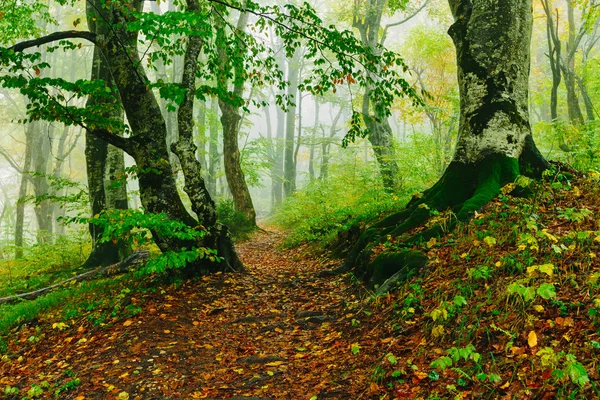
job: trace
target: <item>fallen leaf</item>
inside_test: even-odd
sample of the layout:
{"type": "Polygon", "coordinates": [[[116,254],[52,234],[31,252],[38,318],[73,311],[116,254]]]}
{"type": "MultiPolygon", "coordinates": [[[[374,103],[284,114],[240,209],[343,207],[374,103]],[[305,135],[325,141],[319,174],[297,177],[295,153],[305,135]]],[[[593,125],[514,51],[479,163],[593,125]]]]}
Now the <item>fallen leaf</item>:
{"type": "Polygon", "coordinates": [[[537,336],[535,332],[536,331],[530,331],[528,335],[528,346],[532,348],[537,346],[538,342],[537,336]]]}

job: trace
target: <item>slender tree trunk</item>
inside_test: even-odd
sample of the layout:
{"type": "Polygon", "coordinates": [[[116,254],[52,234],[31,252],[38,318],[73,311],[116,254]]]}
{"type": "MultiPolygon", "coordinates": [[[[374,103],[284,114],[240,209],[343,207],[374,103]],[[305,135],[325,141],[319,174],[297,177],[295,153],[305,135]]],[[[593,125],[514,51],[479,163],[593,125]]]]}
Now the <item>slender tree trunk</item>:
{"type": "Polygon", "coordinates": [[[45,195],[49,194],[50,188],[47,175],[48,173],[48,167],[51,150],[51,139],[53,135],[53,128],[48,124],[43,123],[42,126],[48,128],[47,132],[40,132],[32,138],[32,145],[35,150],[33,154],[33,169],[36,174],[32,178],[32,182],[36,199],[36,205],[34,209],[38,226],[37,241],[39,244],[52,242],[53,228],[53,223],[52,206],[50,200],[39,200],[45,195]]]}
{"type": "Polygon", "coordinates": [[[567,94],[567,101],[569,120],[573,123],[580,124],[584,121],[577,95],[576,85],[575,64],[575,49],[578,45],[576,38],[574,10],[574,4],[573,0],[567,0],[568,34],[567,51],[568,57],[564,65],[563,72],[567,94]]]}
{"type": "Polygon", "coordinates": [[[209,125],[210,135],[209,140],[208,163],[207,188],[212,197],[216,197],[217,193],[217,178],[220,168],[220,159],[218,147],[219,139],[219,130],[217,122],[218,108],[218,101],[216,98],[211,101],[211,114],[209,120],[209,125]]]}
{"type": "Polygon", "coordinates": [[[283,197],[284,169],[285,130],[285,121],[286,113],[278,106],[276,111],[277,123],[276,137],[274,139],[274,161],[271,169],[272,183],[272,202],[274,207],[282,203],[283,197]]]}
{"type": "Polygon", "coordinates": [[[294,105],[289,106],[286,116],[284,163],[284,192],[285,198],[289,196],[296,190],[296,172],[294,156],[295,130],[296,108],[301,98],[298,94],[300,51],[297,49],[293,56],[288,63],[287,77],[289,84],[287,93],[294,103],[294,105]]]}
{"type": "MultiPolygon", "coordinates": [[[[384,188],[388,191],[394,191],[400,188],[401,182],[398,165],[396,159],[396,151],[393,140],[393,133],[391,128],[387,119],[378,120],[371,110],[372,103],[377,100],[371,98],[372,86],[366,86],[363,98],[362,109],[363,119],[369,132],[368,139],[372,146],[381,174],[384,188]]],[[[383,0],[368,0],[368,5],[364,11],[359,7],[355,5],[353,20],[353,26],[358,29],[363,43],[375,53],[380,51],[378,46],[385,40],[385,36],[384,32],[380,42],[381,22],[386,2],[383,0]]],[[[382,31],[387,31],[387,28],[382,31]]]]}
{"type": "Polygon", "coordinates": [[[318,101],[315,96],[314,100],[315,110],[315,120],[313,129],[309,145],[310,149],[308,170],[310,179],[312,182],[315,178],[314,161],[315,157],[316,137],[319,126],[319,113],[320,109],[318,101]]]}
{"type": "MultiPolygon", "coordinates": [[[[223,158],[225,174],[232,196],[236,212],[242,213],[250,226],[256,226],[256,215],[249,189],[246,183],[240,160],[239,139],[242,118],[238,107],[219,98],[219,106],[221,110],[221,122],[223,129],[223,158]]],[[[219,26],[217,30],[217,41],[222,44],[218,51],[221,63],[219,70],[221,74],[219,85],[223,91],[227,91],[228,87],[227,71],[232,70],[237,81],[233,86],[233,95],[239,98],[243,97],[244,87],[243,83],[245,74],[238,60],[234,60],[234,65],[230,65],[231,61],[224,46],[227,42],[223,27],[219,26]]],[[[248,19],[248,13],[241,12],[236,28],[237,32],[244,32],[248,19]]],[[[235,42],[239,47],[236,56],[240,58],[243,44],[238,38],[235,42]]],[[[222,25],[220,16],[216,16],[218,25],[222,25]]]]}
{"type": "Polygon", "coordinates": [[[36,129],[40,122],[32,122],[27,124],[25,129],[26,143],[26,147],[20,185],[19,189],[18,200],[16,206],[15,235],[15,246],[16,250],[14,258],[19,259],[23,256],[25,204],[25,198],[27,195],[27,191],[30,178],[29,174],[31,169],[33,146],[33,137],[39,134],[36,129]]]}
{"type": "MultiPolygon", "coordinates": [[[[227,227],[217,222],[217,216],[215,204],[206,188],[201,172],[201,166],[196,157],[196,148],[193,142],[193,133],[194,123],[193,116],[194,96],[196,85],[197,60],[202,47],[203,39],[199,36],[189,36],[183,64],[182,87],[187,89],[186,95],[178,110],[178,120],[179,140],[171,145],[171,149],[178,156],[185,178],[185,184],[184,189],[191,201],[192,209],[196,215],[199,223],[207,228],[210,234],[204,239],[204,245],[214,248],[223,259],[220,269],[243,270],[243,266],[236,253],[230,238],[227,227]]],[[[199,12],[199,5],[197,0],[188,0],[188,11],[199,12]]]]}

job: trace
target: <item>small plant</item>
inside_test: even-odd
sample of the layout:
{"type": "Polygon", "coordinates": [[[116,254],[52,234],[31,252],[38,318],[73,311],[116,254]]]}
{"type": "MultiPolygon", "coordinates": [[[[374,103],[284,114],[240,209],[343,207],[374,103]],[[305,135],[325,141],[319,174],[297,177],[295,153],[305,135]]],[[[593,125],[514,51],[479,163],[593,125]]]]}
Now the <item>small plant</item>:
{"type": "Polygon", "coordinates": [[[576,358],[573,354],[562,352],[556,353],[552,348],[546,347],[537,352],[536,356],[539,357],[540,363],[543,368],[552,370],[551,376],[552,376],[558,381],[563,381],[568,379],[582,388],[590,381],[586,370],[584,366],[576,360],[576,358]]]}

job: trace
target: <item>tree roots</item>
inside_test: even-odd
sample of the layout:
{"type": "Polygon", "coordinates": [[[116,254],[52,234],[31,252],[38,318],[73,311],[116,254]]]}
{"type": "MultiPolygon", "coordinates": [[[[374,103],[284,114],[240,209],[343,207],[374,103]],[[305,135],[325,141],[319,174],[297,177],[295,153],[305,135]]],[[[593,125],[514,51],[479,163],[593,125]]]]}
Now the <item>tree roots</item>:
{"type": "Polygon", "coordinates": [[[502,186],[515,181],[521,172],[530,176],[539,177],[548,166],[533,144],[527,141],[520,160],[501,155],[491,155],[476,164],[466,164],[454,161],[448,167],[438,182],[420,196],[412,199],[404,210],[389,216],[364,231],[349,253],[345,262],[341,267],[333,271],[324,272],[322,276],[346,272],[353,270],[356,276],[367,282],[372,287],[389,290],[391,286],[388,280],[393,277],[394,282],[404,280],[426,265],[427,257],[421,253],[409,248],[415,244],[440,236],[452,230],[458,225],[469,221],[475,213],[500,193],[502,186]],[[390,237],[395,238],[409,233],[414,229],[425,224],[435,215],[448,209],[452,211],[452,217],[442,222],[437,222],[415,234],[402,239],[399,246],[406,248],[398,251],[382,253],[373,259],[373,248],[390,237]]]}

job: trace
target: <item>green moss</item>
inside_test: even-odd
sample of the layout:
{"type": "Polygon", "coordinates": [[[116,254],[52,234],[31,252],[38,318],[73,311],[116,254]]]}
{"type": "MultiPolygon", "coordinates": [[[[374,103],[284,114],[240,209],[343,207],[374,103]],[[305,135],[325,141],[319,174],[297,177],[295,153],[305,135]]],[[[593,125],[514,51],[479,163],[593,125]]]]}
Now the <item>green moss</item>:
{"type": "Polygon", "coordinates": [[[421,268],[427,264],[428,258],[421,252],[413,250],[403,250],[403,251],[383,253],[379,255],[369,264],[368,269],[369,273],[367,278],[370,286],[380,285],[393,275],[400,272],[400,280],[405,280],[409,278],[421,268]]]}
{"type": "Polygon", "coordinates": [[[504,156],[498,156],[494,157],[489,157],[483,160],[478,166],[477,188],[471,197],[465,201],[462,207],[457,214],[457,219],[462,222],[469,220],[475,212],[497,196],[502,186],[515,180],[519,174],[519,169],[518,160],[504,156]]]}

